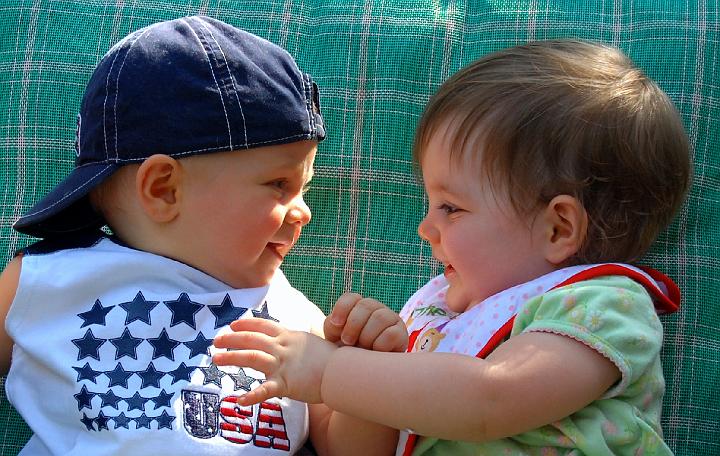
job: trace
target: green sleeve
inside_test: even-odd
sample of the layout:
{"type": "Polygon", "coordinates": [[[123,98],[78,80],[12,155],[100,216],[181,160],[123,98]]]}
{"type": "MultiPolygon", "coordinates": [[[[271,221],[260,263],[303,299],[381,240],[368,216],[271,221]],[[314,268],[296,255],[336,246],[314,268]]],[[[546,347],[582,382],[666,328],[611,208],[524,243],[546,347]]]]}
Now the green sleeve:
{"type": "Polygon", "coordinates": [[[611,398],[622,394],[651,368],[657,360],[662,342],[662,326],[657,316],[650,296],[643,286],[624,276],[607,276],[570,285],[553,290],[526,303],[518,314],[513,328],[512,336],[523,332],[548,332],[563,335],[578,340],[611,360],[623,374],[621,380],[605,394],[604,398],[611,398]]]}

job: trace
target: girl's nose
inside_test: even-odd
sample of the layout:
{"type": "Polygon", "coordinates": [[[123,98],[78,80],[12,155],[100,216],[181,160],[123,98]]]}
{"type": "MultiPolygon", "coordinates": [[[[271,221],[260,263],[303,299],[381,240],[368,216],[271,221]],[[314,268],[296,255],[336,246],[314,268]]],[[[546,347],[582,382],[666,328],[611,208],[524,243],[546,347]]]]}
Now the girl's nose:
{"type": "Polygon", "coordinates": [[[433,243],[437,240],[438,232],[430,221],[428,216],[426,215],[418,226],[418,233],[420,237],[428,242],[433,243]]]}

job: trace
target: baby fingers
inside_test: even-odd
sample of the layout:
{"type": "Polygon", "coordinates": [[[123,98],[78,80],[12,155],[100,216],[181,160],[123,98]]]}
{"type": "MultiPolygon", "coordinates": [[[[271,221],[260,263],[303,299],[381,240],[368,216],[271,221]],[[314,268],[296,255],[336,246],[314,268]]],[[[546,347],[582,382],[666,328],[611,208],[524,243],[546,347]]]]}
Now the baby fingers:
{"type": "Polygon", "coordinates": [[[216,336],[213,343],[216,348],[226,348],[236,350],[259,350],[267,352],[272,352],[275,342],[274,337],[254,330],[243,330],[242,329],[234,332],[226,333],[216,336]]]}
{"type": "Polygon", "coordinates": [[[275,372],[278,367],[278,362],[277,355],[279,347],[275,338],[262,333],[250,331],[240,331],[220,335],[215,338],[214,342],[215,348],[226,348],[230,351],[222,351],[214,354],[212,361],[219,365],[234,365],[242,367],[249,367],[261,372],[268,376],[275,372]]]}
{"type": "Polygon", "coordinates": [[[233,350],[235,351],[220,352],[213,355],[212,359],[215,364],[219,366],[232,365],[242,367],[248,367],[257,371],[264,373],[266,377],[271,376],[277,369],[278,365],[276,357],[262,351],[256,350],[233,350]]]}
{"type": "Polygon", "coordinates": [[[406,327],[401,320],[393,325],[385,328],[372,342],[372,349],[376,351],[391,352],[405,352],[408,345],[408,336],[406,327]]]}
{"type": "Polygon", "coordinates": [[[236,320],[230,323],[230,328],[235,331],[248,331],[259,332],[273,337],[278,335],[284,330],[281,326],[270,320],[259,318],[246,318],[244,319],[236,320]]]}
{"type": "Polygon", "coordinates": [[[246,406],[260,403],[274,397],[282,398],[282,389],[276,381],[272,380],[267,380],[260,385],[260,386],[238,397],[238,404],[246,406]]]}

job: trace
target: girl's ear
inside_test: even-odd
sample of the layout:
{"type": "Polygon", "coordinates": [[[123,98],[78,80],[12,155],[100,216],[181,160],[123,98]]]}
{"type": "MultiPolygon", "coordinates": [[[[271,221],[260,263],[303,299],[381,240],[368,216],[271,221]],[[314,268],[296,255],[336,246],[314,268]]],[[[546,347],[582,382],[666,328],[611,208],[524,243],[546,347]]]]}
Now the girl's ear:
{"type": "Polygon", "coordinates": [[[183,170],[178,161],[168,155],[156,154],[148,158],[142,163],[137,171],[135,181],[136,193],[140,205],[146,215],[153,221],[159,223],[166,223],[175,219],[179,213],[180,200],[182,196],[182,188],[183,170]]]}
{"type": "Polygon", "coordinates": [[[552,264],[560,265],[579,251],[586,237],[588,222],[587,213],[579,200],[569,195],[558,195],[551,200],[541,214],[543,226],[542,231],[545,259],[552,264]]]}

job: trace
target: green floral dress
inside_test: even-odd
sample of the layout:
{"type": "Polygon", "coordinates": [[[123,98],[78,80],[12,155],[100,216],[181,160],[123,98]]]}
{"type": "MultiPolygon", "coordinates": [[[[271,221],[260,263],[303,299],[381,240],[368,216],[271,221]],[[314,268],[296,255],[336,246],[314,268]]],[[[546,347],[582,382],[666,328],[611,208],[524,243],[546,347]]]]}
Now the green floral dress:
{"type": "Polygon", "coordinates": [[[531,431],[501,440],[479,443],[420,438],[414,450],[414,455],[608,455],[671,455],[672,453],[663,441],[660,425],[660,414],[665,385],[659,356],[663,335],[662,326],[655,311],[652,299],[643,286],[624,276],[609,276],[580,282],[552,290],[527,301],[517,314],[510,337],[525,332],[548,332],[568,336],[585,344],[610,359],[620,370],[622,377],[604,396],[564,419],[531,431]]]}

